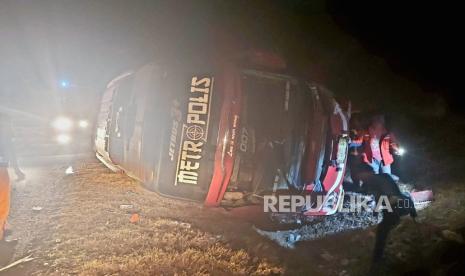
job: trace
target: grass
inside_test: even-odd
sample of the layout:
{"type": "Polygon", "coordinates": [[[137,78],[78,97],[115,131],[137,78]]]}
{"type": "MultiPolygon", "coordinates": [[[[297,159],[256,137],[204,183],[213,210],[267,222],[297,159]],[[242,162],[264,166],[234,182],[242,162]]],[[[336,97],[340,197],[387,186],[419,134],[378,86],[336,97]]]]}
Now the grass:
{"type": "MultiPolygon", "coordinates": [[[[171,200],[159,196],[142,188],[134,181],[124,175],[112,173],[100,164],[93,162],[80,164],[74,175],[61,177],[52,185],[38,187],[35,196],[41,196],[43,211],[34,217],[40,219],[36,222],[41,233],[39,241],[36,237],[29,242],[37,260],[31,273],[37,275],[71,274],[88,275],[263,275],[283,274],[284,269],[280,264],[273,263],[264,258],[253,256],[245,249],[231,247],[222,235],[199,228],[187,220],[198,221],[207,224],[213,224],[226,219],[217,213],[205,214],[204,209],[200,204],[171,200]],[[131,223],[129,219],[132,213],[138,213],[141,219],[136,223],[131,223]],[[126,210],[120,209],[120,204],[132,204],[134,209],[126,210]]],[[[29,228],[31,224],[30,214],[24,214],[22,221],[16,212],[15,228],[29,228]]]]}
{"type": "MultiPolygon", "coordinates": [[[[75,165],[75,174],[64,176],[65,167],[44,168],[27,170],[29,182],[14,185],[11,222],[16,238],[20,238],[16,259],[32,253],[36,259],[25,267],[12,270],[12,275],[219,275],[359,275],[367,272],[371,259],[375,228],[332,235],[319,240],[298,243],[294,250],[284,249],[257,234],[250,223],[234,219],[221,209],[208,209],[199,204],[165,198],[143,188],[135,181],[122,174],[113,173],[94,160],[86,160],[75,165]],[[138,213],[141,219],[136,223],[130,223],[132,213],[138,213]],[[121,204],[132,204],[133,209],[120,209],[121,204]],[[33,211],[32,206],[42,206],[42,211],[33,211]],[[331,258],[322,258],[323,253],[331,258]]],[[[452,243],[443,236],[442,231],[447,230],[459,233],[465,225],[465,189],[461,183],[448,183],[435,190],[436,201],[428,208],[419,212],[418,225],[406,218],[392,231],[386,251],[386,274],[397,275],[423,268],[441,272],[449,269],[449,265],[440,262],[440,257],[451,248],[455,250],[457,243],[452,243]]]]}

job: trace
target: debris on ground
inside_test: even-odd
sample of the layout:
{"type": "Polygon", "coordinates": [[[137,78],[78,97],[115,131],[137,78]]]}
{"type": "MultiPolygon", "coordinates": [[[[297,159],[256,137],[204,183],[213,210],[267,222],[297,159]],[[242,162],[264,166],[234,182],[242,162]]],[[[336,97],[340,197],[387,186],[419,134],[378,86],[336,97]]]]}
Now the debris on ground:
{"type": "Polygon", "coordinates": [[[229,201],[233,201],[240,200],[244,198],[244,194],[241,192],[225,192],[223,200],[229,201]]]}
{"type": "Polygon", "coordinates": [[[0,272],[6,271],[7,270],[11,268],[20,264],[22,264],[33,260],[36,258],[31,257],[31,255],[24,257],[8,265],[1,268],[0,267],[0,272]]]}
{"type": "Polygon", "coordinates": [[[129,209],[133,209],[134,206],[131,204],[121,204],[119,207],[120,209],[125,210],[129,209]]]}
{"type": "Polygon", "coordinates": [[[140,221],[140,217],[139,214],[135,213],[131,215],[130,220],[131,223],[137,223],[140,221]]]}
{"type": "Polygon", "coordinates": [[[74,174],[74,171],[72,166],[71,166],[67,167],[67,169],[65,170],[65,174],[67,175],[74,174]]]}

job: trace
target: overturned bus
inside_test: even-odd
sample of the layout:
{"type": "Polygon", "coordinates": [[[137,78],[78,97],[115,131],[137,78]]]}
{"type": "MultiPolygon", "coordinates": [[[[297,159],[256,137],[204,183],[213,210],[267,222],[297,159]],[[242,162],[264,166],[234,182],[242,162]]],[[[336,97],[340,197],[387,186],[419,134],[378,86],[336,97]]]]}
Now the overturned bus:
{"type": "Polygon", "coordinates": [[[136,71],[123,74],[109,83],[102,97],[97,124],[95,146],[98,158],[111,168],[123,170],[130,176],[139,180],[148,188],[166,196],[204,202],[206,206],[260,204],[263,195],[288,194],[321,195],[324,199],[318,208],[299,210],[306,215],[327,215],[335,213],[343,198],[342,182],[346,165],[348,140],[346,115],[330,93],[322,87],[302,80],[285,73],[285,64],[279,57],[254,51],[245,56],[210,66],[205,63],[189,66],[185,64],[175,65],[149,64],[136,71]]]}

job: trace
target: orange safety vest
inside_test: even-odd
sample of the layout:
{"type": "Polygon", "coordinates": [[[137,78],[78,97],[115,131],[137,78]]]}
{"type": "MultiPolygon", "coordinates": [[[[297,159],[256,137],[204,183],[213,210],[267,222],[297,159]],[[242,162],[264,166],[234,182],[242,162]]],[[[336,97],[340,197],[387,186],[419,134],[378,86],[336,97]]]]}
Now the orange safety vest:
{"type": "MultiPolygon", "coordinates": [[[[380,141],[380,151],[383,163],[386,166],[391,164],[394,162],[394,158],[390,150],[397,150],[398,148],[395,138],[392,134],[386,133],[385,135],[381,136],[380,141]]],[[[365,133],[354,139],[353,138],[353,142],[357,144],[362,144],[363,150],[362,156],[365,163],[371,163],[373,159],[373,155],[370,144],[371,136],[367,133],[365,133]]]]}

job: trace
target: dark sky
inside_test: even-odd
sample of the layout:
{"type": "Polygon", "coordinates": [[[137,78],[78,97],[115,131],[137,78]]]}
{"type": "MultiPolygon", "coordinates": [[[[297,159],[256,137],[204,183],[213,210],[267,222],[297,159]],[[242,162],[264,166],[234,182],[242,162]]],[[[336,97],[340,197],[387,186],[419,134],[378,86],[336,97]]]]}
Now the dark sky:
{"type": "Polygon", "coordinates": [[[341,90],[377,90],[395,93],[396,87],[388,88],[391,75],[412,81],[419,85],[423,92],[444,96],[457,111],[462,109],[464,99],[458,88],[460,78],[458,68],[460,48],[457,41],[459,36],[459,17],[454,16],[453,9],[443,2],[387,1],[346,1],[342,0],[312,1],[295,0],[285,1],[225,1],[188,1],[60,0],[0,0],[0,7],[0,93],[10,95],[19,91],[53,88],[64,77],[76,85],[101,89],[110,78],[127,69],[131,69],[176,49],[184,48],[193,55],[200,50],[199,44],[215,45],[210,32],[213,28],[220,29],[237,40],[238,45],[268,48],[281,52],[300,69],[308,71],[310,76],[330,87],[341,90]],[[379,59],[384,60],[388,69],[379,64],[379,59]]]}
{"type": "Polygon", "coordinates": [[[454,108],[459,111],[465,107],[465,99],[461,87],[461,57],[463,50],[460,36],[463,32],[463,24],[459,6],[448,1],[401,1],[397,0],[383,1],[360,1],[328,0],[328,10],[341,28],[355,37],[372,53],[383,57],[395,73],[406,77],[420,84],[423,90],[443,95],[454,108]]]}

